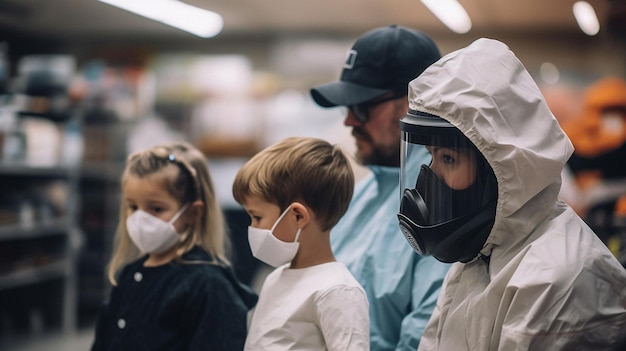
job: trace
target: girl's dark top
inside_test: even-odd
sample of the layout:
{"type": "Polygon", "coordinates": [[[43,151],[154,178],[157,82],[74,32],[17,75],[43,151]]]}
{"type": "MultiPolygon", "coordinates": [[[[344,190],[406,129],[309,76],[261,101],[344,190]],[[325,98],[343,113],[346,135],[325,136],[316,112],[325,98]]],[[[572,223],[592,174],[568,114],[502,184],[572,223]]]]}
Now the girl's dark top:
{"type": "Polygon", "coordinates": [[[91,351],[110,350],[151,350],[209,350],[229,351],[242,350],[247,333],[247,313],[256,303],[257,295],[238,281],[230,268],[208,263],[189,263],[189,261],[210,261],[210,256],[202,248],[196,247],[181,257],[185,262],[176,261],[157,267],[144,267],[143,263],[148,259],[147,255],[123,268],[118,280],[118,286],[113,288],[109,302],[102,306],[96,324],[95,338],[91,351]]]}

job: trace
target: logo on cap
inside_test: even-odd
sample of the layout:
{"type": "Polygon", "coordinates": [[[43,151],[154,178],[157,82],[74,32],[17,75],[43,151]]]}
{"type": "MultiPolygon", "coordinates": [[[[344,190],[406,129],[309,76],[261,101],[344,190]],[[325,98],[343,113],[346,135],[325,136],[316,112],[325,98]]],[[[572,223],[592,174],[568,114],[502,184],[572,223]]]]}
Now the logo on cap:
{"type": "Polygon", "coordinates": [[[350,50],[348,53],[346,60],[343,67],[346,69],[352,69],[354,66],[356,59],[357,53],[358,52],[354,50],[350,50]]]}

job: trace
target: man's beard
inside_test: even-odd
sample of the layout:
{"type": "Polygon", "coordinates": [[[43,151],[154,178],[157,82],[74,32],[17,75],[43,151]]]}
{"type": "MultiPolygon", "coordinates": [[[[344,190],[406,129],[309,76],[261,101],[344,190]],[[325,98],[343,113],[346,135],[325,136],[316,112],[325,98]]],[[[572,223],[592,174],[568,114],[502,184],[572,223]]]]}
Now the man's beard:
{"type": "Polygon", "coordinates": [[[369,143],[372,151],[367,155],[362,155],[361,150],[356,149],[355,157],[360,164],[364,165],[373,165],[393,167],[400,167],[400,144],[398,139],[398,145],[388,146],[384,146],[375,144],[370,135],[359,128],[354,128],[352,132],[352,136],[357,136],[369,143]]]}

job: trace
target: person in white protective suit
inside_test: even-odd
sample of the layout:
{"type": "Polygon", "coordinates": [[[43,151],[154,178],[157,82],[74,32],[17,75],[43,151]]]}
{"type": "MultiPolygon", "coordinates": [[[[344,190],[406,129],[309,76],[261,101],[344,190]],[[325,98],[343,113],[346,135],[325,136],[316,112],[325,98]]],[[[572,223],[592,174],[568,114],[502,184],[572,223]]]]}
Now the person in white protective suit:
{"type": "Polygon", "coordinates": [[[409,83],[409,113],[401,119],[402,139],[400,228],[418,254],[433,256],[442,262],[454,262],[446,278],[434,312],[423,334],[418,350],[503,350],[610,350],[626,332],[626,271],[603,243],[569,206],[558,199],[562,170],[574,148],[549,109],[539,89],[522,64],[504,43],[482,37],[467,47],[446,55],[409,83]],[[409,171],[416,168],[413,153],[424,144],[433,157],[431,163],[418,165],[420,172],[409,171]]]}

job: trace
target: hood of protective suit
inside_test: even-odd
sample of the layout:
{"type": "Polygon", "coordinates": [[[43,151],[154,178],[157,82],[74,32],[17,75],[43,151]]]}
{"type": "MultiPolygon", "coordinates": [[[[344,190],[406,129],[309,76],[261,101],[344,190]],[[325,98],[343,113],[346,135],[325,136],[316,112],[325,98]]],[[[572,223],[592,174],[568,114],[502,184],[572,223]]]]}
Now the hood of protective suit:
{"type": "Polygon", "coordinates": [[[500,248],[505,256],[507,251],[516,252],[515,247],[519,246],[533,230],[535,225],[552,212],[561,184],[561,171],[573,151],[573,146],[551,113],[539,89],[522,64],[504,43],[488,39],[479,39],[465,49],[446,55],[409,84],[409,109],[429,113],[443,118],[462,131],[484,156],[494,171],[498,185],[498,200],[494,226],[481,252],[485,256],[491,256],[492,250],[500,248]],[[476,72],[490,72],[486,76],[476,72]]]}

